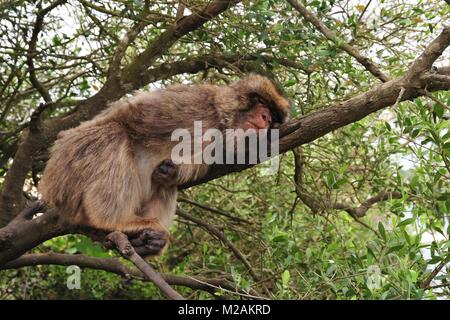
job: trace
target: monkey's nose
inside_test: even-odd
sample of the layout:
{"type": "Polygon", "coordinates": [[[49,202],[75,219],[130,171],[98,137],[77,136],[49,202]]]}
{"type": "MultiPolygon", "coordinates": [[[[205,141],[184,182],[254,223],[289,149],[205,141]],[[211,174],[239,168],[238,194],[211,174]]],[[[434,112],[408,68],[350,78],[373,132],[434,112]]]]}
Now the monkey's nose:
{"type": "Polygon", "coordinates": [[[266,110],[268,111],[263,111],[261,115],[261,116],[263,120],[267,125],[267,126],[271,126],[270,125],[272,121],[272,118],[270,114],[270,111],[266,110]]]}

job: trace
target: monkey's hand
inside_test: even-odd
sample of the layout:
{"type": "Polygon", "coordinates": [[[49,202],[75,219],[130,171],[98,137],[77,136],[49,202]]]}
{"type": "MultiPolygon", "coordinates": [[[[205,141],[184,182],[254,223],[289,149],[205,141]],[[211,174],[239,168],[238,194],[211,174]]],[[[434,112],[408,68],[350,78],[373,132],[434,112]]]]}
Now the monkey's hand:
{"type": "Polygon", "coordinates": [[[167,186],[176,185],[178,174],[178,169],[177,165],[174,164],[172,160],[168,159],[166,159],[161,162],[155,169],[152,175],[152,182],[159,185],[167,187],[167,186]]]}
{"type": "Polygon", "coordinates": [[[148,229],[144,229],[137,234],[129,235],[129,240],[135,249],[138,254],[142,256],[148,256],[159,255],[162,251],[166,245],[168,241],[168,234],[164,231],[148,229]]]}

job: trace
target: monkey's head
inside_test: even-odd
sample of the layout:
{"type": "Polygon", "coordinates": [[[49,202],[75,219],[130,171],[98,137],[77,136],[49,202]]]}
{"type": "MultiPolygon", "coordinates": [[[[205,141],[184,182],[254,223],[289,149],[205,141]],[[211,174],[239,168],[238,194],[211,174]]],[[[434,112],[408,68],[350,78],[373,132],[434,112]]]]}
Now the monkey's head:
{"type": "Polygon", "coordinates": [[[231,84],[230,87],[234,93],[229,93],[235,97],[227,101],[226,97],[218,106],[220,112],[225,120],[225,126],[228,128],[241,128],[245,130],[250,129],[260,130],[261,129],[275,128],[289,120],[290,104],[289,102],[271,80],[263,76],[254,74],[250,74],[231,84]]]}

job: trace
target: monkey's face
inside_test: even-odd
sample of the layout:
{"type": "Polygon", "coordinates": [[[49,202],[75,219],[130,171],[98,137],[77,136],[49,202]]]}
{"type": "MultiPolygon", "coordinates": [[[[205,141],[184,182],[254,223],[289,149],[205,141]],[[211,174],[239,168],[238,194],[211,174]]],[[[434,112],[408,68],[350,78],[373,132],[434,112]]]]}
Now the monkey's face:
{"type": "Polygon", "coordinates": [[[286,122],[288,118],[289,102],[284,99],[285,104],[282,106],[276,105],[274,102],[264,98],[256,93],[251,93],[246,100],[246,108],[238,111],[235,118],[233,127],[244,129],[244,130],[251,129],[258,131],[262,129],[277,128],[282,124],[286,122]]]}
{"type": "Polygon", "coordinates": [[[230,86],[233,90],[235,104],[231,108],[230,104],[223,103],[221,109],[227,121],[228,128],[252,129],[258,131],[262,129],[276,128],[288,120],[290,111],[290,103],[284,96],[279,88],[268,78],[257,74],[250,74],[231,84],[230,86]]]}

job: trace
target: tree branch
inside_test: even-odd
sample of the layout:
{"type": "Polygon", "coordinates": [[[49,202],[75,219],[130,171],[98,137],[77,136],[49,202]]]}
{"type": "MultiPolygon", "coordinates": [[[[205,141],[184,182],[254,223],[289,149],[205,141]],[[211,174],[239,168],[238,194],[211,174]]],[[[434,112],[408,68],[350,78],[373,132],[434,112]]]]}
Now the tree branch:
{"type": "Polygon", "coordinates": [[[367,212],[374,204],[391,199],[402,199],[402,194],[398,192],[389,192],[381,191],[379,194],[366,200],[357,207],[353,207],[347,204],[339,203],[330,204],[328,208],[334,209],[343,210],[350,214],[353,217],[360,218],[365,216],[367,212]]]}
{"type": "Polygon", "coordinates": [[[424,289],[425,289],[429,288],[431,283],[433,280],[446,265],[449,261],[448,261],[449,259],[441,261],[437,266],[436,266],[425,280],[421,283],[420,287],[424,289]]]}
{"type": "Polygon", "coordinates": [[[108,77],[120,77],[121,75],[120,68],[121,64],[121,60],[122,60],[129,45],[135,40],[138,35],[149,23],[146,19],[146,15],[148,14],[148,8],[145,4],[143,13],[144,19],[135,23],[133,27],[129,30],[127,32],[119,41],[115,52],[111,61],[110,66],[108,73],[108,77]]]}
{"type": "MultiPolygon", "coordinates": [[[[74,255],[70,254],[61,254],[50,252],[47,253],[27,254],[22,256],[0,267],[0,270],[15,269],[28,266],[47,265],[56,265],[67,266],[76,265],[82,268],[87,268],[106,271],[128,278],[132,278],[143,281],[150,281],[139,269],[126,266],[117,258],[99,258],[78,254],[74,255]]],[[[222,288],[240,295],[241,292],[237,290],[232,283],[225,279],[208,279],[196,277],[185,277],[165,274],[161,274],[162,278],[170,285],[183,286],[196,290],[201,290],[213,294],[222,288]]]]}
{"type": "Polygon", "coordinates": [[[46,102],[51,102],[52,100],[50,95],[48,91],[41,83],[38,79],[35,72],[35,68],[33,60],[37,53],[36,49],[37,45],[38,35],[42,29],[45,15],[58,6],[62,4],[66,3],[67,0],[57,0],[47,7],[39,11],[37,15],[28,49],[27,57],[26,61],[27,61],[28,68],[30,81],[46,102]]]}
{"type": "Polygon", "coordinates": [[[210,20],[223,12],[240,1],[241,0],[214,0],[207,5],[203,10],[184,17],[166,30],[150,45],[140,54],[136,58],[131,64],[124,68],[124,74],[123,83],[132,83],[136,80],[136,76],[142,73],[149,67],[181,37],[197,29],[210,20]]]}
{"type": "MultiPolygon", "coordinates": [[[[444,28],[441,34],[428,45],[422,53],[413,63],[409,69],[407,73],[407,79],[412,79],[418,76],[427,74],[428,72],[432,72],[431,68],[434,62],[441,56],[444,51],[448,46],[450,42],[450,25],[444,28]]],[[[436,70],[444,73],[448,71],[445,67],[440,69],[436,70]]]]}
{"type": "Polygon", "coordinates": [[[389,81],[389,77],[383,73],[379,67],[372,61],[367,57],[362,55],[358,49],[348,44],[343,42],[323,23],[310,11],[297,0],[288,0],[291,5],[308,21],[316,27],[324,36],[357,60],[361,64],[373,75],[379,79],[383,82],[389,81]]]}
{"type": "Polygon", "coordinates": [[[232,251],[236,258],[242,262],[249,272],[252,277],[256,282],[260,281],[259,276],[255,272],[249,261],[247,259],[228,239],[221,231],[214,226],[206,223],[200,219],[194,217],[181,209],[177,209],[177,215],[183,218],[193,222],[218,238],[225,245],[232,251]]]}
{"type": "Polygon", "coordinates": [[[170,287],[160,274],[157,273],[143,258],[138,255],[133,247],[129,241],[127,236],[121,232],[117,231],[111,233],[107,236],[107,240],[112,242],[119,251],[123,257],[133,262],[140,271],[162,291],[166,296],[168,298],[172,300],[184,300],[184,298],[177,292],[170,287]]]}

